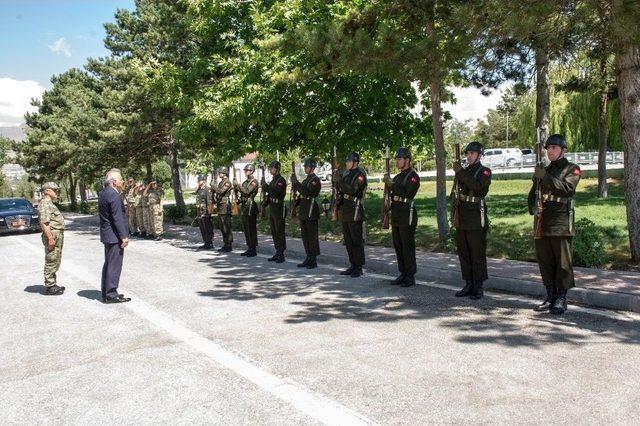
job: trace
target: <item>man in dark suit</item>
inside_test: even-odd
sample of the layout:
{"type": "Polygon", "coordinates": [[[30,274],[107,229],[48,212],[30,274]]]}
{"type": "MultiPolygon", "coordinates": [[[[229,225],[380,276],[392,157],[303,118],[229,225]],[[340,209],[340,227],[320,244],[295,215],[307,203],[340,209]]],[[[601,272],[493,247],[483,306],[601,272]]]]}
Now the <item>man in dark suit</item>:
{"type": "Polygon", "coordinates": [[[100,239],[104,246],[105,260],[102,271],[101,291],[103,303],[107,304],[128,302],[132,300],[117,292],[123,261],[124,249],[128,244],[129,229],[128,228],[124,205],[121,194],[124,183],[119,169],[113,169],[108,172],[105,180],[104,189],[100,192],[99,197],[100,239]]]}

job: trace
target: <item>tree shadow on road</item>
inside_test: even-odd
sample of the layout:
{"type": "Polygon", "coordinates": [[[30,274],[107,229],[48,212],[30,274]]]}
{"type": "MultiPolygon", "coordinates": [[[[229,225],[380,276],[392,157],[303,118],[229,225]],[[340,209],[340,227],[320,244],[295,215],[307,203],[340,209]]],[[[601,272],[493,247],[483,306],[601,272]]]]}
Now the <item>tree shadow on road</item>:
{"type": "Polygon", "coordinates": [[[232,253],[199,260],[217,272],[211,278],[218,283],[211,289],[199,291],[199,295],[220,300],[249,301],[258,299],[279,300],[297,308],[294,312],[283,318],[284,323],[293,324],[346,320],[361,322],[407,322],[411,324],[422,324],[426,327],[440,327],[455,330],[454,339],[466,344],[493,344],[510,347],[538,347],[561,343],[579,346],[588,344],[596,338],[631,344],[640,344],[640,322],[623,322],[570,311],[561,318],[533,312],[531,303],[525,300],[486,297],[480,301],[455,298],[451,291],[421,285],[409,288],[391,287],[386,280],[367,277],[356,279],[342,277],[333,269],[319,268],[312,271],[302,270],[290,264],[274,265],[262,257],[246,259],[232,253]],[[524,310],[529,315],[521,315],[524,310]]]}

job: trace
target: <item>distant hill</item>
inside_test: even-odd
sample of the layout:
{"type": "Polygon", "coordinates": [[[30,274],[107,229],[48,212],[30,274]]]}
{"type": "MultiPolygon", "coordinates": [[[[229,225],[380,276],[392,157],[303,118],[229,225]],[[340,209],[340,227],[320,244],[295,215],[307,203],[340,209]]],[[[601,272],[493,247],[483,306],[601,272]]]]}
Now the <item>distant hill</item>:
{"type": "Polygon", "coordinates": [[[13,126],[11,127],[0,127],[0,136],[1,136],[17,141],[23,141],[26,137],[25,131],[26,127],[24,126],[13,126]]]}

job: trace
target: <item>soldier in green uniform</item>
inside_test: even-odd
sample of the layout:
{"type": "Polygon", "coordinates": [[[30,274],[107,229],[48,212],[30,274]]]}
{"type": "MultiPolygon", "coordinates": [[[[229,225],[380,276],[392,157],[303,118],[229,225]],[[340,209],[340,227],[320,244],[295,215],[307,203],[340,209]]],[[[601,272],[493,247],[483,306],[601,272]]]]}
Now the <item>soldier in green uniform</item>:
{"type": "Polygon", "coordinates": [[[241,216],[243,231],[247,247],[247,250],[240,256],[253,257],[257,256],[257,247],[258,243],[257,236],[257,227],[258,207],[254,200],[259,190],[259,184],[257,180],[254,176],[255,168],[254,164],[247,164],[244,168],[245,180],[240,186],[234,178],[234,189],[240,192],[239,202],[241,209],[241,216]]]}
{"type": "Polygon", "coordinates": [[[548,137],[545,146],[549,163],[548,167],[537,166],[534,173],[534,183],[528,197],[529,212],[535,215],[536,201],[536,188],[539,181],[540,187],[540,196],[543,205],[541,223],[537,222],[541,228],[537,234],[535,241],[535,248],[543,283],[546,290],[546,297],[542,304],[536,307],[537,311],[548,311],[553,314],[563,314],[567,308],[567,291],[575,286],[572,258],[572,238],[575,234],[574,221],[574,197],[581,175],[579,166],[568,161],[565,157],[567,146],[565,138],[557,133],[548,137]]]}
{"type": "Polygon", "coordinates": [[[390,189],[391,205],[392,237],[400,274],[391,284],[406,287],[415,285],[415,274],[417,270],[415,247],[415,232],[418,220],[414,200],[416,194],[420,186],[420,178],[411,165],[412,154],[408,148],[399,148],[396,154],[396,167],[401,171],[392,179],[387,173],[384,177],[385,185],[390,189]]]}
{"type": "Polygon", "coordinates": [[[149,212],[149,223],[152,230],[153,239],[156,241],[162,240],[163,234],[163,207],[162,200],[164,196],[164,191],[160,185],[158,185],[157,181],[154,180],[150,182],[149,190],[147,194],[148,198],[149,212]]]}
{"type": "Polygon", "coordinates": [[[284,253],[286,249],[285,219],[286,217],[286,208],[284,204],[284,200],[287,186],[286,181],[280,174],[281,166],[280,161],[272,161],[269,166],[269,171],[272,177],[271,181],[267,184],[263,175],[261,183],[263,189],[268,196],[269,214],[269,220],[271,233],[275,249],[275,254],[267,260],[282,264],[285,260],[284,253]]]}
{"type": "Polygon", "coordinates": [[[143,213],[143,217],[144,227],[146,232],[145,239],[152,239],[155,237],[154,232],[153,220],[152,220],[149,202],[149,193],[151,189],[151,181],[144,181],[146,182],[141,198],[141,205],[143,213]]]}
{"type": "Polygon", "coordinates": [[[198,188],[195,192],[196,198],[196,206],[200,230],[204,244],[197,249],[199,250],[208,250],[213,248],[213,224],[210,210],[211,202],[211,192],[206,184],[207,178],[204,174],[198,177],[198,188]]]}
{"type": "MultiPolygon", "coordinates": [[[[143,203],[143,196],[145,188],[144,182],[143,184],[142,182],[137,185],[136,191],[137,195],[134,201],[135,212],[136,216],[136,224],[139,232],[138,236],[142,238],[146,238],[147,236],[145,225],[145,218],[144,220],[145,213],[145,209],[143,203]]],[[[144,195],[144,200],[146,200],[146,195],[144,195]]]]}
{"type": "Polygon", "coordinates": [[[58,197],[59,187],[56,183],[50,182],[42,184],[42,188],[43,197],[38,207],[39,220],[42,230],[42,240],[45,250],[44,278],[45,292],[46,295],[60,295],[64,293],[65,287],[57,285],[57,279],[56,275],[60,266],[64,239],[64,230],[65,226],[63,216],[53,202],[58,197]]]}
{"type": "Polygon", "coordinates": [[[457,251],[461,267],[462,277],[466,284],[455,296],[460,297],[470,296],[471,299],[477,300],[483,297],[483,282],[488,279],[486,253],[486,237],[489,224],[485,200],[491,181],[491,170],[481,164],[481,158],[484,153],[484,149],[481,143],[475,141],[468,144],[464,151],[467,161],[467,165],[464,169],[459,162],[454,162],[453,167],[455,174],[454,190],[452,194],[453,201],[457,206],[455,214],[459,215],[456,235],[457,251]],[[455,190],[457,184],[460,191],[455,190]]]}
{"type": "Polygon", "coordinates": [[[301,263],[296,266],[300,267],[305,267],[308,269],[313,269],[317,267],[317,257],[320,253],[318,237],[318,222],[320,215],[320,210],[315,198],[319,195],[321,188],[321,184],[320,179],[316,176],[315,171],[317,164],[314,159],[306,159],[303,164],[304,171],[307,176],[303,182],[299,182],[294,171],[291,176],[291,181],[294,189],[299,195],[298,217],[300,222],[301,234],[306,255],[306,259],[301,263]]]}
{"type": "Polygon", "coordinates": [[[363,271],[362,269],[365,263],[365,256],[364,247],[365,241],[364,236],[365,232],[364,225],[365,214],[364,205],[364,200],[367,184],[367,179],[365,171],[359,167],[360,157],[358,153],[352,152],[346,158],[346,169],[338,181],[340,197],[339,201],[342,220],[343,235],[350,263],[350,267],[339,273],[342,275],[348,275],[354,278],[362,276],[363,271]]]}
{"type": "Polygon", "coordinates": [[[125,206],[130,235],[134,236],[138,235],[136,222],[135,201],[137,194],[137,187],[133,179],[129,178],[126,188],[125,195],[125,206]]]}
{"type": "Polygon", "coordinates": [[[233,186],[229,179],[229,169],[226,167],[220,167],[218,173],[220,177],[220,181],[215,189],[215,199],[217,206],[219,225],[223,240],[223,246],[216,251],[220,252],[231,252],[232,250],[233,237],[231,219],[232,210],[231,209],[230,197],[233,186]]]}

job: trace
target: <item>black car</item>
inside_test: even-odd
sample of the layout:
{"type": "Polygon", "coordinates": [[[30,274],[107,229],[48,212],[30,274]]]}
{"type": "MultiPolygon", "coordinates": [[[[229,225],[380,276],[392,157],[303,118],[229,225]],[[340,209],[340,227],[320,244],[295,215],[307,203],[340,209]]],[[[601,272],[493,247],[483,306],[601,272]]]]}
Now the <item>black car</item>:
{"type": "Polygon", "coordinates": [[[21,198],[0,198],[0,233],[31,231],[36,232],[41,230],[37,211],[28,200],[21,198]]]}

